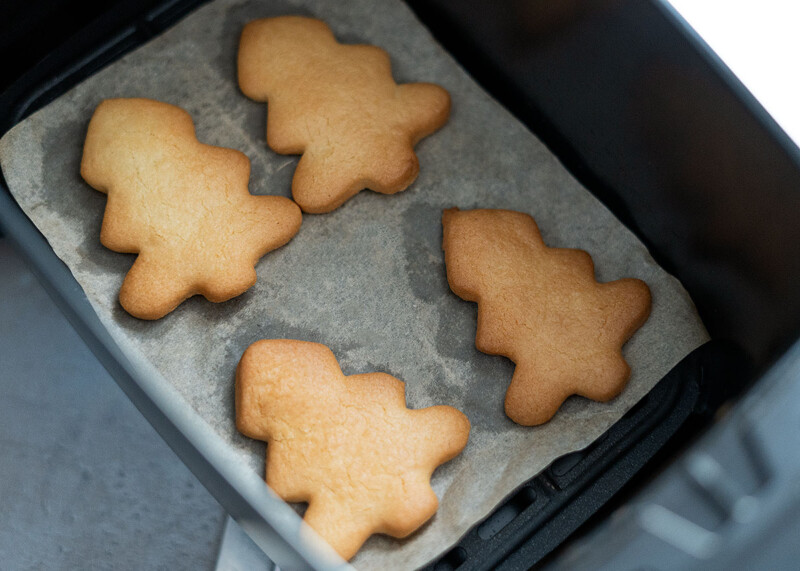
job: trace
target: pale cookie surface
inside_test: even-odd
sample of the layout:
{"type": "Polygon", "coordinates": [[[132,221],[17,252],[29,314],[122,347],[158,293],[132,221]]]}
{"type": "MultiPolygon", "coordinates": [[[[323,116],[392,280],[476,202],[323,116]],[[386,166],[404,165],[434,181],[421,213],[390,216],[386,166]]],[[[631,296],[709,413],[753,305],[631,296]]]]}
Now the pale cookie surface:
{"type": "Polygon", "coordinates": [[[365,188],[387,194],[403,191],[416,179],[420,164],[412,148],[419,140],[443,126],[449,116],[450,98],[445,90],[433,84],[419,83],[397,85],[392,77],[388,54],[380,48],[366,45],[342,45],[337,42],[329,27],[321,21],[305,17],[287,16],[252,21],[245,26],[241,36],[238,58],[239,85],[244,94],[257,101],[268,101],[267,142],[274,151],[283,154],[302,154],[292,182],[293,197],[304,211],[315,213],[329,212],[365,188]]]}
{"type": "Polygon", "coordinates": [[[241,358],[236,375],[236,404],[237,428],[246,436],[267,441],[266,482],[283,500],[291,502],[310,502],[304,520],[345,559],[350,559],[372,533],[385,533],[399,538],[409,535],[431,517],[438,507],[438,500],[430,485],[431,474],[437,466],[455,457],[466,445],[470,428],[466,415],[449,406],[437,406],[416,410],[406,409],[404,383],[386,373],[373,373],[345,376],[331,350],[322,344],[291,340],[262,340],[251,345],[241,358]]]}
{"type": "Polygon", "coordinates": [[[188,113],[175,106],[147,99],[108,99],[98,106],[89,124],[81,166],[81,176],[94,188],[108,195],[100,238],[103,245],[117,252],[139,254],[123,282],[119,296],[120,303],[131,315],[143,319],[159,319],[189,297],[199,293],[214,302],[224,301],[245,292],[256,280],[255,264],[261,256],[289,241],[297,232],[301,223],[301,212],[293,202],[284,197],[251,195],[248,189],[250,162],[242,152],[203,144],[196,139],[193,123],[188,113]]]}
{"type": "Polygon", "coordinates": [[[622,392],[631,370],[621,354],[621,347],[648,318],[651,305],[650,291],[646,283],[636,279],[622,279],[607,283],[595,282],[592,258],[582,250],[545,247],[535,221],[527,214],[504,210],[480,210],[462,211],[451,209],[443,213],[443,244],[448,281],[453,292],[463,299],[479,303],[476,347],[484,353],[504,355],[514,361],[516,368],[505,399],[505,411],[513,421],[526,426],[542,424],[552,417],[567,397],[576,394],[598,401],[608,401],[622,392]]]}

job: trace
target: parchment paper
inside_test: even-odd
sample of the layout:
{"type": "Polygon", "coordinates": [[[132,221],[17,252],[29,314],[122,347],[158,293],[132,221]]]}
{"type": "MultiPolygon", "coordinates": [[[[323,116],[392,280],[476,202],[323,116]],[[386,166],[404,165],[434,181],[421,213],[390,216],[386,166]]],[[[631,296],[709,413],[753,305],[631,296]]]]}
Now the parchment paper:
{"type": "Polygon", "coordinates": [[[551,153],[527,130],[477,86],[399,1],[278,0],[269,2],[222,0],[199,9],[172,29],[87,80],[14,128],[0,142],[0,163],[15,198],[76,277],[110,334],[126,353],[148,361],[238,454],[243,468],[263,474],[265,445],[241,436],[234,427],[234,368],[247,345],[261,338],[296,338],[330,345],[346,374],[385,371],[405,381],[409,408],[449,403],[467,414],[472,424],[471,440],[462,454],[436,471],[432,482],[441,506],[433,519],[405,541],[374,535],[352,562],[362,569],[400,569],[421,566],[443,552],[518,487],[561,455],[588,446],[648,392],[678,361],[708,338],[692,303],[679,282],[656,265],[642,244],[566,172],[551,153]],[[247,100],[236,87],[235,59],[240,29],[250,19],[291,13],[317,16],[328,22],[341,42],[378,44],[389,51],[396,81],[430,81],[444,86],[453,97],[450,123],[417,146],[421,169],[418,180],[406,191],[391,197],[365,191],[331,214],[305,216],[299,233],[288,245],[265,256],[257,266],[258,282],[248,293],[220,305],[195,297],[158,322],[139,321],[126,314],[116,302],[120,283],[135,257],[104,250],[98,239],[106,198],[79,179],[79,165],[87,124],[98,102],[109,97],[148,97],[184,107],[195,119],[199,141],[241,150],[252,160],[251,193],[288,195],[297,158],[275,155],[265,144],[266,105],[247,100]],[[448,289],[441,247],[441,210],[451,206],[505,208],[528,212],[536,218],[548,246],[585,248],[594,258],[599,281],[635,276],[648,282],[653,294],[652,316],[623,350],[634,372],[622,396],[605,405],[572,396],[552,421],[536,429],[517,426],[503,414],[503,398],[513,370],[511,361],[475,350],[476,305],[462,301],[448,289]]]}

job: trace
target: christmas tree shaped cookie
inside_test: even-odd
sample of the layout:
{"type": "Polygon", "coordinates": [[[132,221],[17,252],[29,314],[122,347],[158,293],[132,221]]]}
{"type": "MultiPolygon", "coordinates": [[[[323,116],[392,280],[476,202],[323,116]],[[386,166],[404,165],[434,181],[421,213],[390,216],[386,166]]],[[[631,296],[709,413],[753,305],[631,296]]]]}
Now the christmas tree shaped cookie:
{"type": "Polygon", "coordinates": [[[117,252],[139,254],[122,284],[119,296],[121,306],[133,316],[143,319],[159,319],[189,297],[200,293],[212,302],[221,302],[243,293],[256,282],[255,264],[261,256],[289,241],[298,232],[302,213],[293,202],[283,197],[251,195],[248,190],[250,163],[246,156],[238,151],[201,144],[196,138],[192,121],[188,113],[172,105],[145,99],[110,99],[98,106],[90,122],[84,148],[80,174],[90,185],[108,196],[100,237],[103,245],[117,252]]]}
{"type": "Polygon", "coordinates": [[[262,340],[251,345],[242,356],[236,375],[236,412],[238,429],[247,436],[267,441],[266,482],[283,499],[290,502],[309,502],[304,520],[345,559],[350,559],[371,534],[379,532],[402,538],[413,532],[435,513],[438,501],[430,485],[431,474],[437,466],[455,457],[466,445],[470,428],[467,417],[448,405],[415,410],[405,408],[404,383],[386,373],[374,373],[344,376],[332,352],[325,345],[295,340],[262,340]]]}
{"type": "Polygon", "coordinates": [[[371,45],[339,45],[327,24],[316,19],[288,16],[256,20],[246,25],[241,36],[238,58],[239,85],[244,94],[257,101],[268,102],[267,144],[279,154],[303,154],[295,172],[292,187],[294,199],[304,211],[315,213],[329,212],[365,188],[387,194],[403,191],[418,175],[419,165],[413,147],[421,139],[443,126],[449,116],[450,98],[445,90],[433,84],[419,83],[397,85],[392,78],[389,57],[385,51],[371,45]]]}
{"type": "Polygon", "coordinates": [[[595,282],[593,261],[585,251],[545,247],[533,217],[523,213],[501,210],[482,210],[462,211],[452,209],[444,211],[443,220],[445,261],[450,288],[462,299],[478,302],[477,348],[485,353],[503,355],[515,362],[516,368],[505,399],[506,414],[515,422],[528,426],[541,424],[549,420],[568,396],[576,394],[598,401],[608,401],[621,392],[630,376],[630,369],[621,353],[622,346],[648,318],[651,304],[649,287],[638,279],[623,279],[607,283],[595,282]]]}

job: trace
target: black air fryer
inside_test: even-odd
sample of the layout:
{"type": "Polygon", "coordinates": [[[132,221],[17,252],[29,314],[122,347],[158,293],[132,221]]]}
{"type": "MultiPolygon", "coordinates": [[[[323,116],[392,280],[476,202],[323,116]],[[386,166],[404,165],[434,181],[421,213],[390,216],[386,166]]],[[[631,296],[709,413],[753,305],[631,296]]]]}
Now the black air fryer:
{"type": "MultiPolygon", "coordinates": [[[[800,157],[797,147],[734,76],[666,3],[656,0],[408,0],[411,7],[436,38],[477,81],[547,145],[579,181],[644,242],[657,262],[680,280],[693,299],[712,339],[686,357],[642,400],[589,448],[561,458],[524,486],[429,568],[434,570],[525,569],[536,566],[569,569],[795,569],[800,558],[800,347],[800,157]]],[[[0,8],[0,134],[84,79],[166,29],[203,3],[191,0],[88,2],[13,0],[0,8]]],[[[113,352],[96,340],[102,335],[75,297],[76,284],[0,180],[0,230],[16,245],[75,326],[134,402],[140,397],[113,352]]],[[[180,441],[168,441],[191,467],[180,441]]],[[[158,427],[164,419],[144,413],[158,427]]]]}

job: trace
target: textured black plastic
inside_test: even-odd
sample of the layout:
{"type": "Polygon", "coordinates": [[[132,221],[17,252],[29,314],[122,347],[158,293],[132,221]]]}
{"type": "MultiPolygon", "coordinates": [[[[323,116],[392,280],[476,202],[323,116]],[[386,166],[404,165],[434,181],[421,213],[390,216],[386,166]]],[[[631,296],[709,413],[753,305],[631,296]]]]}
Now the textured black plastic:
{"type": "MultiPolygon", "coordinates": [[[[740,282],[719,285],[716,297],[708,291],[707,260],[715,258],[713,250],[698,258],[696,242],[704,237],[701,221],[689,210],[699,208],[695,200],[680,204],[686,196],[674,194],[680,172],[678,163],[661,163],[661,178],[650,178],[648,157],[659,149],[659,136],[645,143],[610,123],[626,111],[643,120],[650,110],[626,106],[606,92],[602,111],[589,100],[615,81],[615,72],[635,73],[640,52],[627,53],[629,35],[641,42],[646,33],[632,31],[636,26],[650,31],[650,52],[656,49],[696,69],[693,78],[725,86],[707,60],[663,12],[647,2],[511,2],[499,5],[479,0],[460,2],[433,0],[411,3],[425,23],[470,72],[551,147],[573,173],[648,244],[659,261],[682,278],[694,296],[715,337],[733,339],[737,345],[714,340],[685,358],[626,416],[586,450],[559,459],[542,474],[530,481],[429,569],[525,569],[544,558],[602,508],[664,448],[677,445],[706,421],[725,399],[739,391],[751,368],[741,347],[764,363],[766,347],[774,349],[798,322],[794,304],[787,305],[784,317],[759,313],[765,320],[754,341],[746,339],[747,325],[735,317],[749,308],[729,306],[770,292],[739,288],[740,282]],[[573,60],[579,50],[595,49],[611,60],[608,68],[594,70],[573,60]],[[579,82],[581,74],[596,83],[579,82]],[[520,17],[528,27],[519,28],[520,17]]],[[[0,96],[0,134],[80,81],[169,26],[203,1],[176,0],[146,6],[129,0],[108,4],[104,13],[32,68],[0,96]]],[[[787,158],[791,147],[776,138],[773,127],[742,101],[742,94],[729,89],[720,95],[752,122],[746,129],[761,129],[760,143],[782,156],[781,185],[795,182],[794,161],[787,158]]],[[[739,271],[736,254],[746,258],[748,250],[722,256],[739,271]]],[[[665,137],[664,145],[675,145],[680,134],[665,137]]],[[[787,267],[787,280],[796,274],[793,261],[787,267]]],[[[781,277],[767,287],[784,288],[781,277]]],[[[772,194],[786,191],[771,183],[772,194]]],[[[795,231],[779,225],[778,234],[795,231]]],[[[799,240],[784,247],[789,254],[799,240]]],[[[637,89],[656,89],[648,83],[637,89]]],[[[661,130],[664,117],[654,123],[661,130]]]]}

